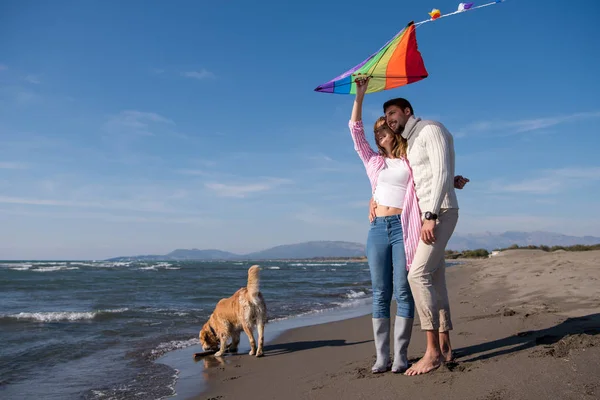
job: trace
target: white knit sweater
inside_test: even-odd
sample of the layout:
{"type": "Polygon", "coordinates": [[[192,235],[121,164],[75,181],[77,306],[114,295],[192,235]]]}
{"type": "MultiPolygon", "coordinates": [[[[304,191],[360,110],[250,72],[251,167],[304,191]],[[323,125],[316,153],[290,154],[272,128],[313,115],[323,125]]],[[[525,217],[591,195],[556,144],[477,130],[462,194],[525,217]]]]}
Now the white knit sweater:
{"type": "Polygon", "coordinates": [[[407,123],[402,134],[408,141],[407,157],[413,172],[416,191],[420,209],[422,213],[429,211],[437,215],[442,208],[459,208],[454,186],[455,158],[453,138],[450,132],[439,122],[421,120],[420,118],[411,117],[407,123]]]}

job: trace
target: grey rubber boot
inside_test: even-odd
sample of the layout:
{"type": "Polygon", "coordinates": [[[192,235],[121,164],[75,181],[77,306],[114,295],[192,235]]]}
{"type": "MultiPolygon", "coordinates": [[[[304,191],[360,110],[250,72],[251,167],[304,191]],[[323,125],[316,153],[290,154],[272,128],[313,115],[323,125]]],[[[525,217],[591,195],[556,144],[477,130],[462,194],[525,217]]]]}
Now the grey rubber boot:
{"type": "Polygon", "coordinates": [[[390,354],[390,318],[373,318],[372,320],[375,346],[377,359],[372,368],[372,373],[380,373],[388,371],[391,367],[390,354]]]}
{"type": "Polygon", "coordinates": [[[392,373],[401,373],[408,369],[408,358],[407,356],[409,344],[411,337],[414,318],[405,318],[397,316],[395,320],[394,331],[394,359],[392,367],[392,373]]]}

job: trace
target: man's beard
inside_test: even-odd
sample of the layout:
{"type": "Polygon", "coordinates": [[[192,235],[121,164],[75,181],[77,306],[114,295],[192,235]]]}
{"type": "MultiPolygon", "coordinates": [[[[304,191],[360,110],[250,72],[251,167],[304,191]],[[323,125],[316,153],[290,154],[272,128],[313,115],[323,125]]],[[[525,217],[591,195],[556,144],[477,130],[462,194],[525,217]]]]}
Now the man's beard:
{"type": "Polygon", "coordinates": [[[404,130],[404,126],[400,126],[399,123],[394,131],[395,134],[400,135],[402,134],[404,130]]]}

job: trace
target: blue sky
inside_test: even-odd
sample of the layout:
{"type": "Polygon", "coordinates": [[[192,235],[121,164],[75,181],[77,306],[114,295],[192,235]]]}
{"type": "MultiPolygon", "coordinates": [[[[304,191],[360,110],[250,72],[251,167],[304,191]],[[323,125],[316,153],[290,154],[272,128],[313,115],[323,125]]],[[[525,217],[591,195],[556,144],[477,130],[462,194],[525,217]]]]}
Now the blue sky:
{"type": "MultiPolygon", "coordinates": [[[[132,1],[5,1],[0,3],[0,258],[98,258],[136,254],[162,254],[177,248],[216,248],[237,252],[254,251],[276,245],[312,240],[344,240],[364,242],[368,231],[367,207],[370,189],[362,164],[356,155],[346,126],[354,97],[313,92],[314,88],[360,62],[411,21],[425,20],[432,7],[454,12],[459,1],[442,0],[382,2],[336,1],[272,2],[132,1]]],[[[415,84],[366,96],[365,124],[372,125],[386,99],[401,96],[411,99],[417,115],[442,121],[456,137],[457,171],[472,180],[459,195],[461,214],[456,233],[545,230],[576,235],[600,235],[596,210],[600,189],[600,104],[598,3],[591,0],[569,5],[563,1],[508,0],[504,3],[423,25],[417,29],[417,39],[430,77],[415,84]]]]}

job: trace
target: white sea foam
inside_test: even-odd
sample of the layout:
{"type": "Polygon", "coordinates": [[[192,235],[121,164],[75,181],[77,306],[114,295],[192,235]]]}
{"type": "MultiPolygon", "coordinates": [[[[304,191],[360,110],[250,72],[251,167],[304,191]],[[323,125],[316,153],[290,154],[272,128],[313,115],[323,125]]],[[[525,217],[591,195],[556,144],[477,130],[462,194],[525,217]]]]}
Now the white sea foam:
{"type": "Polygon", "coordinates": [[[177,340],[161,343],[155,348],[151,352],[151,358],[156,359],[169,352],[172,351],[189,347],[193,345],[198,345],[199,341],[197,337],[186,340],[177,340]]]}
{"type": "Polygon", "coordinates": [[[345,266],[348,264],[346,263],[331,263],[323,262],[321,263],[292,263],[288,265],[293,266],[338,266],[345,266]]]}
{"type": "Polygon", "coordinates": [[[129,308],[120,308],[122,309],[105,310],[86,312],[74,312],[70,311],[50,312],[22,312],[17,314],[5,315],[0,315],[0,316],[22,320],[32,320],[42,322],[74,321],[87,320],[91,320],[101,313],[118,313],[127,311],[129,308]]]}
{"type": "Polygon", "coordinates": [[[282,269],[278,266],[269,266],[271,267],[267,267],[267,269],[274,270],[278,270],[282,269]]]}
{"type": "Polygon", "coordinates": [[[69,270],[77,270],[80,268],[78,267],[67,267],[66,265],[62,266],[56,266],[40,267],[29,270],[36,272],[51,272],[69,270]]]}

